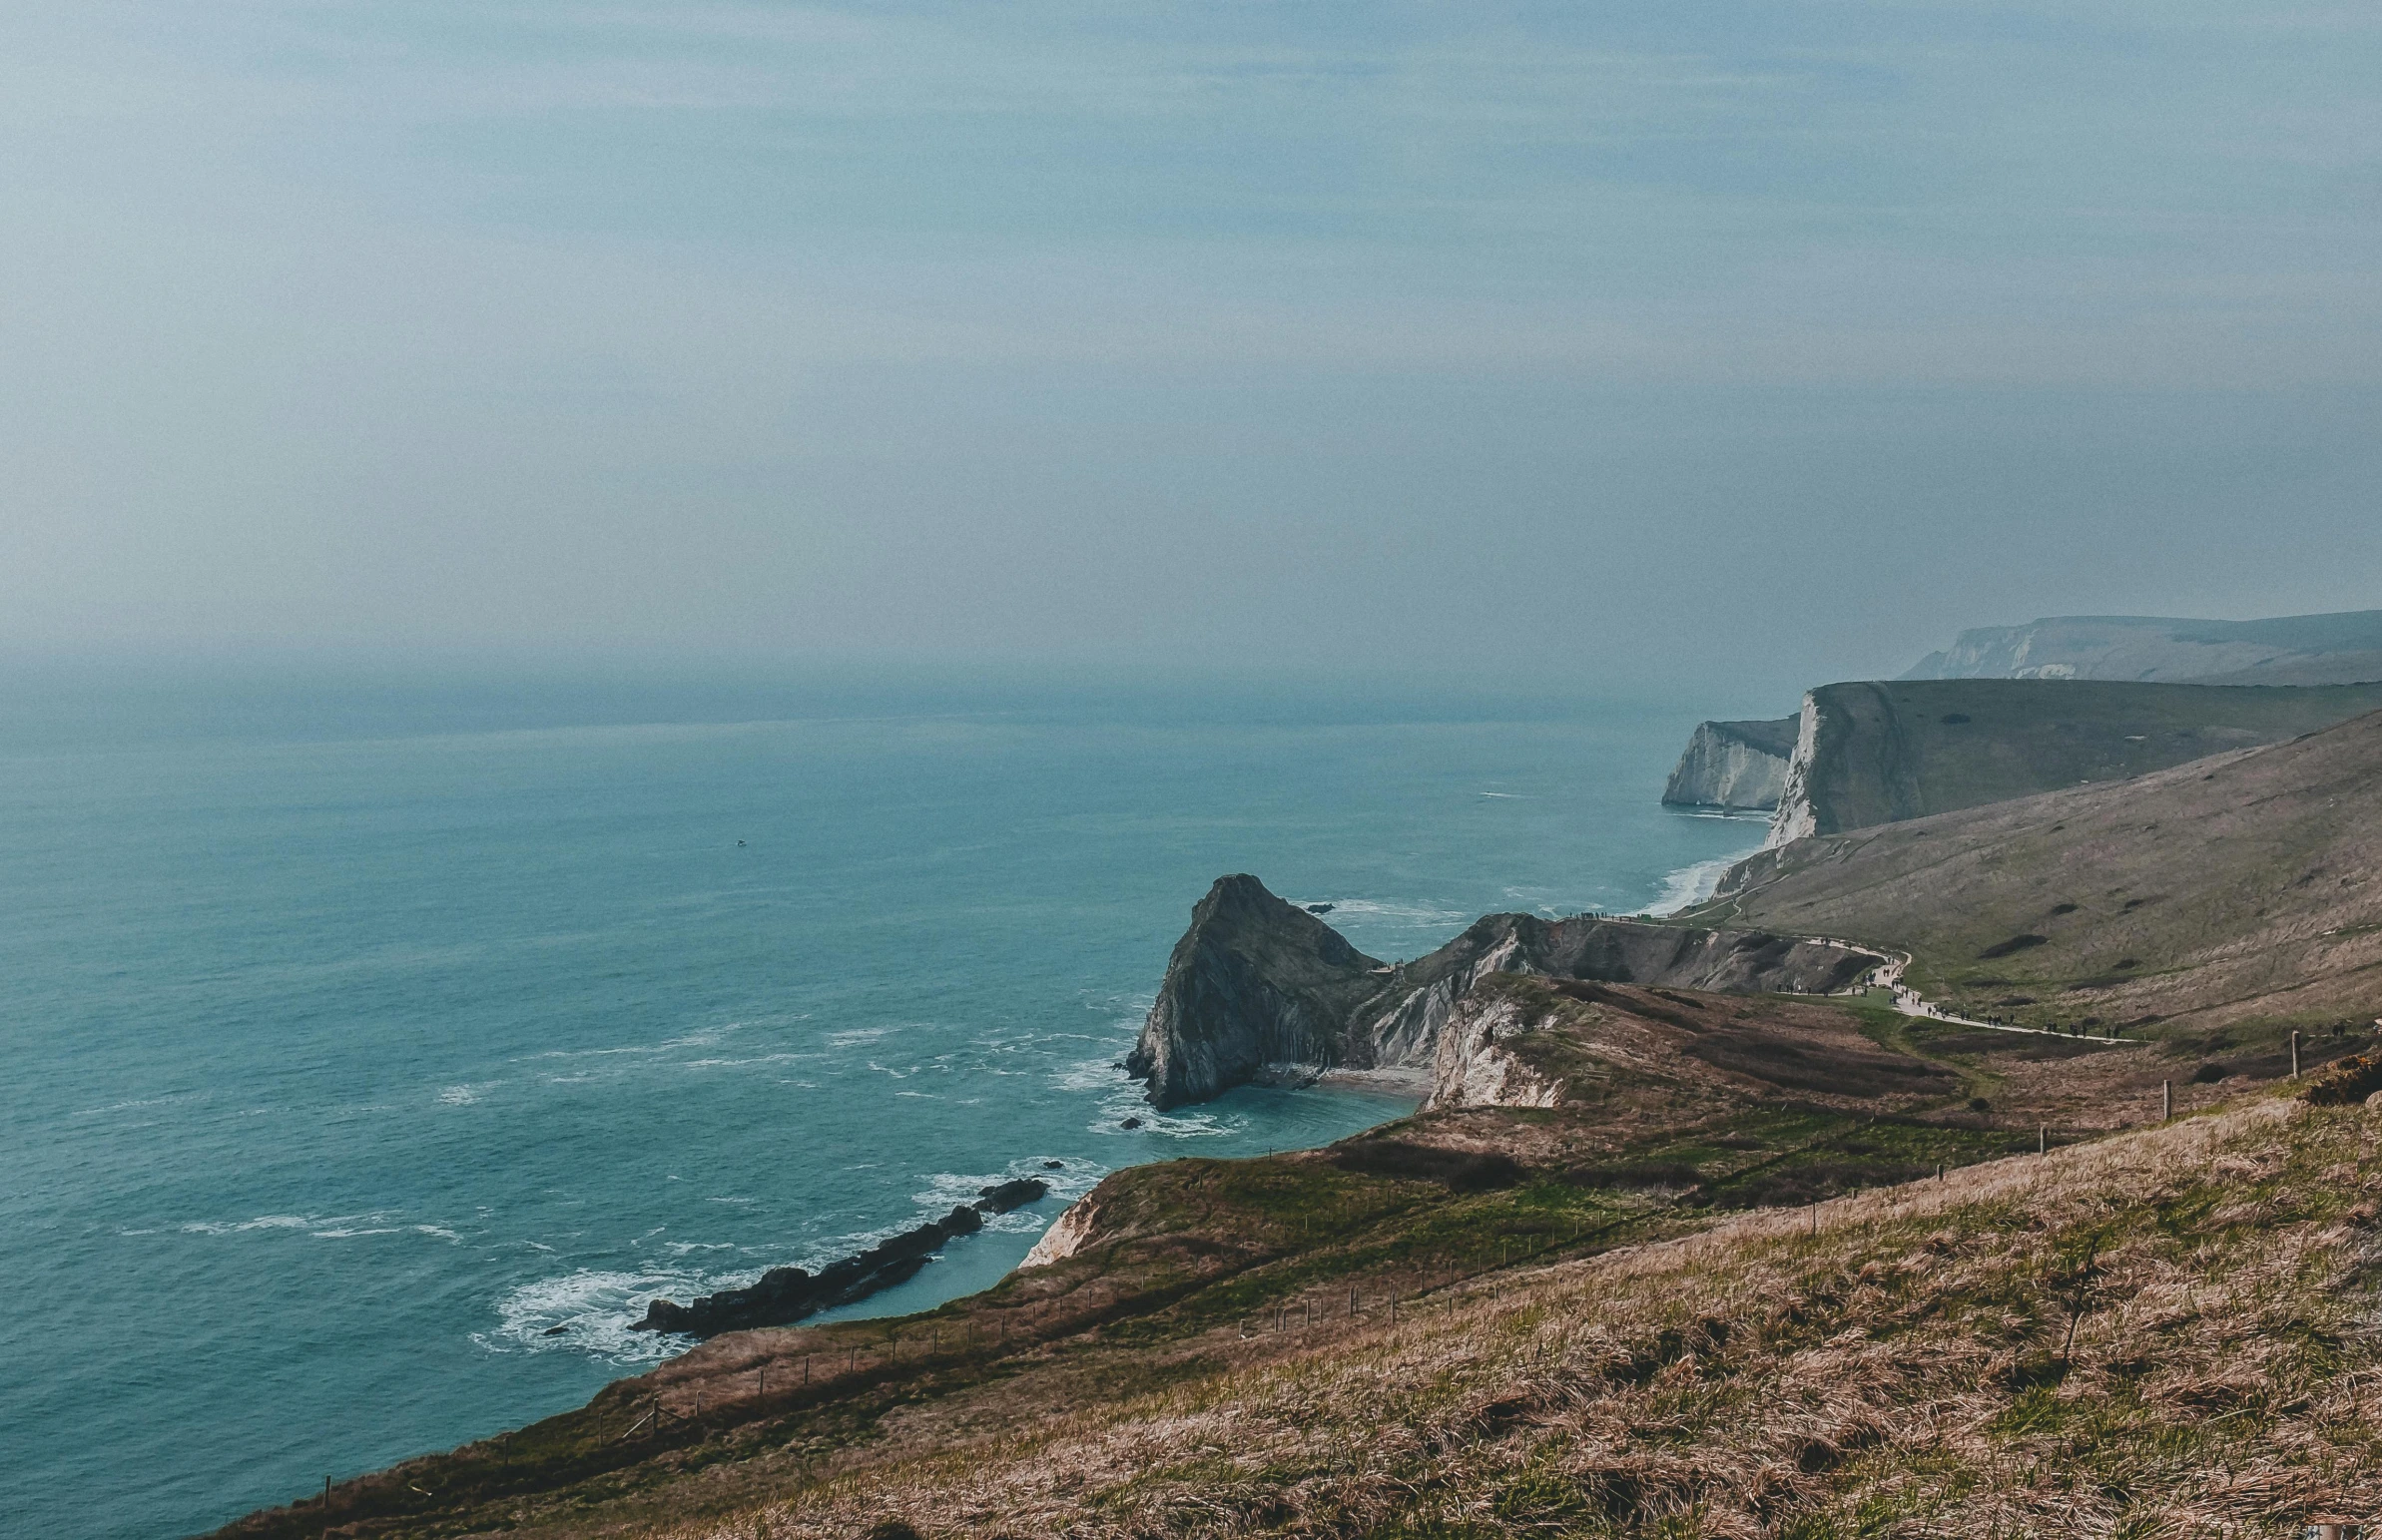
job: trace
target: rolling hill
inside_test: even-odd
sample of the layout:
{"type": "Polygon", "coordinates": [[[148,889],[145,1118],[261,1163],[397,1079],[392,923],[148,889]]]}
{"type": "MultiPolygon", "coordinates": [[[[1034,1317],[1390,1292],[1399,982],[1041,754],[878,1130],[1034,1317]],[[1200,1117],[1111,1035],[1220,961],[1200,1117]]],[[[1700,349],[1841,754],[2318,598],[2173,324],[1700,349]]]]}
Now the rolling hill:
{"type": "Polygon", "coordinates": [[[2256,1024],[2321,1029],[2370,1022],[2382,1009],[2382,714],[2367,715],[2285,744],[2207,759],[2115,783],[2090,785],[1799,841],[1761,853],[1731,871],[1713,900],[1682,918],[1844,938],[1911,951],[1913,983],[1964,1008],[2034,1022],[2176,1032],[2256,1024]]]}

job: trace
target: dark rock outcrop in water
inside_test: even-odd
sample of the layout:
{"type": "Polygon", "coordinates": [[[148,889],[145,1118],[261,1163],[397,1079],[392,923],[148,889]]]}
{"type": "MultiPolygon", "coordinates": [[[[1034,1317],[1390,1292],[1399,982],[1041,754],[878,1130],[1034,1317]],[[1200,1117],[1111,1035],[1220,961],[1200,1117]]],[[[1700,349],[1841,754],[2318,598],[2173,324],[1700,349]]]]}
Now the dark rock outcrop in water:
{"type": "Polygon", "coordinates": [[[650,1300],[647,1315],[631,1328],[710,1337],[728,1331],[789,1324],[828,1308],[854,1302],[915,1277],[932,1254],[951,1239],[982,1230],[984,1214],[1006,1213],[1047,1196],[1048,1185],[1036,1179],[1018,1179],[983,1189],[976,1204],[955,1206],[949,1213],[812,1275],[802,1268],[774,1268],[746,1288],[723,1290],[682,1305],[665,1298],[650,1300]]]}
{"type": "Polygon", "coordinates": [[[1699,725],[1670,776],[1660,800],[1667,805],[1710,806],[1756,810],[1775,810],[1785,783],[1787,768],[1795,746],[1799,717],[1768,721],[1708,721],[1699,725]]]}
{"type": "Polygon", "coordinates": [[[1234,1086],[1260,1080],[1308,1078],[1324,1069],[1427,1068],[1453,1004],[1484,974],[1498,972],[1727,991],[1819,992],[1843,987],[1882,959],[1867,953],[1755,931],[1703,930],[1582,915],[1553,921],[1522,914],[1488,915],[1445,946],[1414,962],[1393,966],[1359,952],[1329,926],[1269,892],[1256,877],[1243,874],[1220,878],[1193,911],[1192,924],[1173,951],[1161,989],[1125,1068],[1149,1084],[1148,1099],[1161,1109],[1208,1099],[1234,1086]]]}
{"type": "Polygon", "coordinates": [[[1270,893],[1256,877],[1244,874],[1221,877],[1193,909],[1192,923],[1170,956],[1161,991],[1125,1068],[1130,1075],[1150,1081],[1149,1100],[1161,1108],[1202,1100],[1257,1077],[1265,1065],[1337,1061],[1332,1049],[1357,1011],[1382,990],[1387,964],[1361,953],[1325,922],[1270,893]]]}

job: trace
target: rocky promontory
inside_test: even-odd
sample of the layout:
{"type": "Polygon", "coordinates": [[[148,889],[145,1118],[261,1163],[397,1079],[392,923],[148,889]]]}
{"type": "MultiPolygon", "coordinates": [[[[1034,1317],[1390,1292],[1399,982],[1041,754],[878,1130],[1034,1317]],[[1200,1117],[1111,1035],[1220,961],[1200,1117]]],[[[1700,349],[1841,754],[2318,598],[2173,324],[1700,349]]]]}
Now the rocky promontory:
{"type": "Polygon", "coordinates": [[[1048,1186],[1037,1179],[1019,1179],[983,1188],[975,1204],[954,1206],[947,1215],[912,1228],[853,1257],[840,1260],[814,1275],[798,1267],[772,1269],[753,1284],[700,1297],[685,1306],[663,1297],[650,1300],[646,1316],[630,1328],[707,1337],[730,1331],[791,1324],[827,1308],[854,1302],[915,1277],[935,1251],[952,1239],[982,1230],[984,1215],[1006,1213],[1047,1196],[1048,1186]]]}
{"type": "Polygon", "coordinates": [[[1391,964],[1366,956],[1318,918],[1271,894],[1255,876],[1239,874],[1220,878],[1193,911],[1126,1069],[1148,1083],[1148,1099],[1160,1109],[1205,1100],[1234,1086],[1263,1080],[1306,1079],[1329,1069],[1427,1068],[1433,1064],[1442,1028],[1455,1004],[1483,976],[1498,972],[1721,991],[1817,993],[1842,988],[1884,959],[1871,953],[1759,931],[1701,929],[1583,915],[1554,920],[1516,913],[1487,915],[1440,949],[1408,963],[1391,964]]]}
{"type": "Polygon", "coordinates": [[[1767,721],[1706,721],[1697,727],[1669,778],[1660,801],[1667,805],[1708,806],[1752,810],[1776,809],[1796,740],[1799,717],[1767,721]]]}

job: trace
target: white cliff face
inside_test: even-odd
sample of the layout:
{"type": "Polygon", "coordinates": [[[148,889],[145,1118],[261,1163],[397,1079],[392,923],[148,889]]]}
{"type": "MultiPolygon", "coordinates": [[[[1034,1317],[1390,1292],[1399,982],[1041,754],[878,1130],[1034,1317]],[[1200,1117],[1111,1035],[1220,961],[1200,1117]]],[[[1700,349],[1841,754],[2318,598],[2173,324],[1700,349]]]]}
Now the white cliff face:
{"type": "Polygon", "coordinates": [[[1495,996],[1486,1000],[1467,996],[1450,1016],[1441,1033],[1434,1063],[1434,1088],[1424,1110],[1491,1106],[1555,1107],[1561,1097],[1562,1082],[1538,1074],[1510,1052],[1509,1041],[1534,1029],[1522,1010],[1511,999],[1495,996]]]}
{"type": "Polygon", "coordinates": [[[1373,1044],[1374,1065],[1385,1068],[1416,1068],[1434,1064],[1455,1006],[1483,976],[1502,972],[1526,974],[1538,971],[1524,955],[1518,936],[1508,935],[1481,955],[1472,965],[1406,997],[1395,1008],[1363,1029],[1363,1036],[1373,1044]]]}
{"type": "Polygon", "coordinates": [[[1817,815],[1810,796],[1810,780],[1822,716],[1815,693],[1805,693],[1795,748],[1787,766],[1778,805],[1764,848],[1775,848],[1816,832],[1817,815]]]}
{"type": "Polygon", "coordinates": [[[1784,757],[1726,732],[1723,724],[1707,723],[1698,726],[1665,787],[1663,802],[1675,805],[1704,805],[1751,809],[1771,809],[1777,807],[1788,763],[1784,757]]]}
{"type": "Polygon", "coordinates": [[[1047,1266],[1075,1255],[1091,1238],[1096,1220],[1096,1207],[1088,1195],[1070,1206],[1048,1227],[1019,1265],[1023,1269],[1047,1266]]]}

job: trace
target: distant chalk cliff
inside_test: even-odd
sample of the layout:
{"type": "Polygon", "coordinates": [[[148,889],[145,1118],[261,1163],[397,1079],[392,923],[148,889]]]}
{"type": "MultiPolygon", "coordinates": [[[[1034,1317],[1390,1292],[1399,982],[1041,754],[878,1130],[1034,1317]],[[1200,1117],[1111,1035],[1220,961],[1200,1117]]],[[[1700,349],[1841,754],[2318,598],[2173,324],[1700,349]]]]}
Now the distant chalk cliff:
{"type": "Polygon", "coordinates": [[[1661,800],[1668,805],[1699,805],[1751,810],[1775,810],[1784,786],[1789,761],[1795,743],[1799,719],[1790,717],[1773,721],[1708,721],[1699,725],[1669,778],[1661,800]]]}
{"type": "Polygon", "coordinates": [[[2382,708],[2382,684],[2256,688],[2077,680],[1961,679],[1831,684],[1808,693],[1767,845],[1911,819],[2082,784],[2125,779],[2220,753],[2279,742],[2382,708]]]}
{"type": "Polygon", "coordinates": [[[2300,686],[2382,680],[2382,610],[2230,622],[2151,617],[2054,617],[2019,626],[1982,628],[1963,632],[1950,648],[1930,655],[1903,677],[1908,680],[1985,678],[2300,686]]]}

